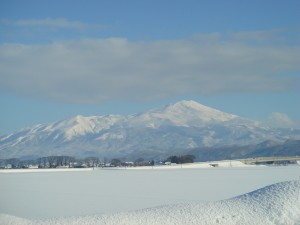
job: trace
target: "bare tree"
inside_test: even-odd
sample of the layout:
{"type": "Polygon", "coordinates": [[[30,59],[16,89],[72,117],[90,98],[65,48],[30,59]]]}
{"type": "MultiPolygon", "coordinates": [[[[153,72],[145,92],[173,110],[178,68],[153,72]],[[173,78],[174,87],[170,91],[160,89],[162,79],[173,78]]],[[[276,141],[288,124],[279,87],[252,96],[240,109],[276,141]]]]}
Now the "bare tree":
{"type": "Polygon", "coordinates": [[[95,157],[89,157],[84,159],[85,164],[89,167],[97,167],[99,163],[99,158],[95,157]]]}
{"type": "Polygon", "coordinates": [[[122,163],[120,159],[115,159],[117,158],[111,160],[111,165],[116,167],[121,166],[121,162],[122,163]]]}
{"type": "Polygon", "coordinates": [[[7,159],[6,161],[6,165],[10,164],[12,168],[19,168],[20,166],[20,160],[16,158],[10,158],[12,159],[7,159]]]}

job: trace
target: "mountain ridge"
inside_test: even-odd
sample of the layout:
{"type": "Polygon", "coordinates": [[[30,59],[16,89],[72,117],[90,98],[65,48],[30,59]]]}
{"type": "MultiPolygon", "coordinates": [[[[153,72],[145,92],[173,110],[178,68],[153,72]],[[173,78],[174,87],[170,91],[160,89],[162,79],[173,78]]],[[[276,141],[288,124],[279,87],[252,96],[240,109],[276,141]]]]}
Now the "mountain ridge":
{"type": "Polygon", "coordinates": [[[151,158],[155,157],[157,158],[180,151],[185,152],[192,148],[213,147],[218,148],[233,145],[244,146],[252,144],[258,144],[265,141],[273,141],[282,143],[290,139],[300,139],[300,130],[295,130],[291,131],[270,128],[258,122],[220,111],[203,105],[194,101],[180,101],[166,106],[162,108],[150,110],[146,112],[126,116],[116,115],[92,116],[84,116],[78,115],[65,120],[61,120],[53,123],[42,125],[40,124],[29,127],[0,138],[0,158],[58,155],[86,156],[90,155],[102,157],[132,157],[142,155],[151,158]]]}

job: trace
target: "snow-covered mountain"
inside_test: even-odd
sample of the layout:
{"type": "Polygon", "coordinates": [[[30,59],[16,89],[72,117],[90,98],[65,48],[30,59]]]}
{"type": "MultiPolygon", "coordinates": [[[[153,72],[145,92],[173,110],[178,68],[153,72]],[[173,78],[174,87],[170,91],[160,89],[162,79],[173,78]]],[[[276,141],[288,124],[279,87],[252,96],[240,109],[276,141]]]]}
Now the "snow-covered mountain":
{"type": "Polygon", "coordinates": [[[65,155],[83,157],[88,156],[109,157],[119,157],[133,159],[141,156],[145,158],[160,158],[172,154],[182,153],[194,148],[205,147],[218,147],[234,145],[239,146],[253,144],[257,144],[269,140],[278,143],[291,139],[300,139],[300,130],[285,130],[273,129],[261,123],[223,112],[200,104],[194,101],[181,101],[159,109],[153,110],[143,113],[127,116],[113,115],[84,117],[86,116],[79,116],[46,125],[36,125],[32,127],[23,129],[19,131],[0,138],[0,158],[25,157],[36,157],[54,155],[65,155]]]}

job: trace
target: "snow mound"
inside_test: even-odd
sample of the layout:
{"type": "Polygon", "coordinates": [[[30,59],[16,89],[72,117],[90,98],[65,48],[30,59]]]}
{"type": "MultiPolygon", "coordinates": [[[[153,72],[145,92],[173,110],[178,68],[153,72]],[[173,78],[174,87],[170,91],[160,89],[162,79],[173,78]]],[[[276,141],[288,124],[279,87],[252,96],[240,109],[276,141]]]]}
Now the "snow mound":
{"type": "Polygon", "coordinates": [[[77,225],[87,224],[92,225],[129,225],[160,225],[164,224],[169,225],[180,225],[185,224],[190,225],[194,224],[209,225],[217,224],[228,225],[242,224],[245,225],[249,224],[280,225],[295,225],[300,224],[300,180],[298,181],[290,181],[274,184],[263,188],[228,200],[224,200],[216,202],[199,204],[199,203],[170,205],[124,213],[110,214],[72,218],[55,219],[47,220],[32,221],[7,215],[0,215],[0,224],[13,225],[64,225],[68,224],[77,225]]]}

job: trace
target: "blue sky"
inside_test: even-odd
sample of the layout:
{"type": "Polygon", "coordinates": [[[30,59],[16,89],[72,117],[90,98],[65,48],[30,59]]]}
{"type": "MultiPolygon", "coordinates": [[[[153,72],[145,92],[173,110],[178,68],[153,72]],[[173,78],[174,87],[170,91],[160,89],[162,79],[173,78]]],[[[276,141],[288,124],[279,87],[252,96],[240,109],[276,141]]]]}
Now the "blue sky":
{"type": "Polygon", "coordinates": [[[1,120],[0,135],[6,134],[24,127],[40,123],[47,123],[77,115],[129,114],[141,112],[181,100],[191,99],[226,112],[264,121],[283,127],[299,127],[300,115],[300,28],[299,1],[260,0],[246,1],[219,1],[139,0],[80,1],[76,0],[0,0],[0,90],[1,120]]]}

